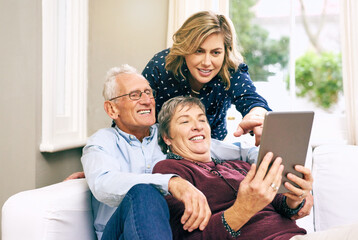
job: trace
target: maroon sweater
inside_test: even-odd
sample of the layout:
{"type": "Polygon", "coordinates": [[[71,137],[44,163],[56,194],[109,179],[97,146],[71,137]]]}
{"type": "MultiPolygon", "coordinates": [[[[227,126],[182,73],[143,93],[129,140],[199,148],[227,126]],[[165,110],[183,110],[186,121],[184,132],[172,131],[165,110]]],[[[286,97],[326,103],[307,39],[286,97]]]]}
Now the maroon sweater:
{"type": "MultiPolygon", "coordinates": [[[[246,174],[234,169],[241,169],[248,172],[251,166],[247,163],[242,161],[228,161],[222,164],[215,164],[214,162],[206,163],[200,163],[200,165],[206,167],[206,169],[197,165],[190,161],[184,159],[180,160],[170,159],[158,162],[153,170],[153,173],[174,173],[187,180],[199,189],[206,197],[212,213],[211,219],[204,231],[196,230],[190,233],[183,230],[183,225],[179,222],[184,212],[184,204],[171,196],[167,196],[166,198],[170,211],[170,221],[173,233],[173,238],[178,240],[187,239],[211,239],[215,240],[230,239],[234,239],[225,228],[222,221],[222,213],[227,209],[233,205],[236,198],[234,190],[222,179],[218,176],[208,171],[207,169],[216,169],[222,174],[235,189],[239,188],[240,183],[244,178],[246,174]]],[[[283,195],[278,193],[273,201],[262,210],[255,215],[240,229],[241,233],[236,239],[268,239],[273,239],[277,240],[289,239],[293,236],[306,234],[306,231],[296,225],[295,221],[284,216],[283,195]]]]}

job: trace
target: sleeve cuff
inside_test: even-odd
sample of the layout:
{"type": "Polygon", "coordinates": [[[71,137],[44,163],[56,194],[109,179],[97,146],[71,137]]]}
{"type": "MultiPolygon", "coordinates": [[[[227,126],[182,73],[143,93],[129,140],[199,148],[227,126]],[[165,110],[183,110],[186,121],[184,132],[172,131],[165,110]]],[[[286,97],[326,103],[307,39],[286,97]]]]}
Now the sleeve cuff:
{"type": "Polygon", "coordinates": [[[236,231],[233,230],[226,221],[225,217],[224,216],[224,212],[222,212],[221,216],[222,222],[225,228],[233,238],[236,238],[240,236],[241,232],[240,230],[236,231]]]}
{"type": "Polygon", "coordinates": [[[290,217],[297,214],[302,207],[303,207],[305,203],[305,199],[303,199],[303,200],[300,204],[296,209],[292,209],[288,206],[286,201],[287,197],[285,196],[284,196],[282,201],[282,205],[283,215],[287,217],[290,217]]]}
{"type": "MultiPolygon", "coordinates": [[[[158,175],[161,180],[160,184],[151,184],[158,189],[163,196],[171,195],[170,194],[168,190],[169,180],[173,177],[178,177],[178,175],[174,174],[159,174],[158,175]]],[[[157,175],[158,174],[153,174],[153,175],[157,175]]]]}

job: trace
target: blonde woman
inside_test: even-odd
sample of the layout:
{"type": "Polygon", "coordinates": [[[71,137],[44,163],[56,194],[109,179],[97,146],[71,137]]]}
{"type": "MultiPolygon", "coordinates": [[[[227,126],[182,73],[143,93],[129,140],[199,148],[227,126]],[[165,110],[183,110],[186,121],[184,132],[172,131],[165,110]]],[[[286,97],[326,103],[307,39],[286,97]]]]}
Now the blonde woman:
{"type": "Polygon", "coordinates": [[[244,116],[243,120],[239,125],[234,135],[239,136],[252,130],[256,136],[256,146],[260,141],[262,120],[265,112],[271,110],[265,100],[257,93],[248,73],[248,66],[243,62],[243,58],[237,49],[235,31],[230,20],[224,16],[208,11],[203,11],[195,14],[188,18],[177,32],[173,36],[173,46],[158,53],[149,61],[142,74],[149,81],[152,88],[157,92],[156,105],[157,114],[165,101],[176,96],[190,96],[198,97],[205,105],[208,120],[212,130],[212,137],[221,140],[227,135],[226,118],[228,108],[234,104],[239,112],[244,116]]]}

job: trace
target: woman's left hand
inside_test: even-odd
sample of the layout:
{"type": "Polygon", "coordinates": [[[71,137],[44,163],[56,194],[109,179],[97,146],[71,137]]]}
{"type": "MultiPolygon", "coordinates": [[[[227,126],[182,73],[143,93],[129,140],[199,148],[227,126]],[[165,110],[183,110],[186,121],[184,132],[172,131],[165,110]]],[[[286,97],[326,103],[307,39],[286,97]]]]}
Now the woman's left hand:
{"type": "Polygon", "coordinates": [[[301,202],[305,199],[312,189],[313,179],[311,172],[308,168],[304,168],[306,167],[300,165],[296,165],[295,170],[303,174],[303,178],[301,178],[291,173],[287,173],[287,178],[298,185],[300,188],[296,187],[290,183],[285,181],[284,186],[290,191],[284,194],[287,198],[287,205],[292,209],[294,209],[298,207],[301,202]]]}

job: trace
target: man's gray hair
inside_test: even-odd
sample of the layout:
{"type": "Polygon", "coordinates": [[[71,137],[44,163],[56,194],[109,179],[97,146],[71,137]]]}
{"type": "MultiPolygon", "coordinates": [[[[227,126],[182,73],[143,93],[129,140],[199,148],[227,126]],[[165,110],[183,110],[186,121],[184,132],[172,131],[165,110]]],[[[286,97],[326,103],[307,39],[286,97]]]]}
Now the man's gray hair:
{"type": "Polygon", "coordinates": [[[123,74],[138,74],[137,70],[133,67],[127,64],[124,64],[119,67],[114,67],[107,71],[106,78],[104,85],[103,92],[103,96],[106,101],[115,97],[119,90],[118,87],[116,79],[118,75],[123,74]]]}
{"type": "Polygon", "coordinates": [[[170,131],[170,123],[178,107],[179,107],[183,108],[187,106],[190,108],[193,106],[198,106],[203,112],[205,115],[205,107],[202,103],[199,98],[187,96],[178,96],[168,100],[163,104],[161,109],[158,115],[159,130],[158,139],[158,143],[163,153],[167,153],[170,149],[169,148],[164,141],[163,136],[165,136],[169,138],[171,138],[170,131]]]}

